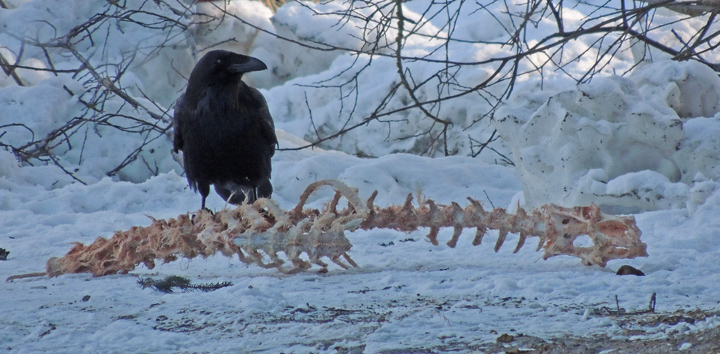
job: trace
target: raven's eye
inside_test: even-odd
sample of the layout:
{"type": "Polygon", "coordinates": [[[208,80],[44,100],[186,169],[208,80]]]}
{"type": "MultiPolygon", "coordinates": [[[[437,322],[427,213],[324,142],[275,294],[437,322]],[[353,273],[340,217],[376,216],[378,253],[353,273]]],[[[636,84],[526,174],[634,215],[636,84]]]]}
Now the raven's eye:
{"type": "Polygon", "coordinates": [[[223,61],[221,60],[223,59],[217,59],[216,63],[219,65],[221,65],[223,61]]]}

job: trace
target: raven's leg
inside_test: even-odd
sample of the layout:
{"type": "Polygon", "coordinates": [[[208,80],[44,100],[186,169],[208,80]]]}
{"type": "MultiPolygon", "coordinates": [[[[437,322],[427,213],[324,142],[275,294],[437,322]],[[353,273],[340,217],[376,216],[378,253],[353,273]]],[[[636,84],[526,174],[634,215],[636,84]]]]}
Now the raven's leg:
{"type": "Polygon", "coordinates": [[[205,204],[206,199],[209,194],[209,184],[204,184],[198,183],[198,190],[200,193],[202,198],[201,209],[206,209],[205,204]]]}
{"type": "Polygon", "coordinates": [[[248,195],[249,202],[250,204],[254,203],[257,199],[257,188],[251,188],[250,193],[249,197],[248,195]]]}

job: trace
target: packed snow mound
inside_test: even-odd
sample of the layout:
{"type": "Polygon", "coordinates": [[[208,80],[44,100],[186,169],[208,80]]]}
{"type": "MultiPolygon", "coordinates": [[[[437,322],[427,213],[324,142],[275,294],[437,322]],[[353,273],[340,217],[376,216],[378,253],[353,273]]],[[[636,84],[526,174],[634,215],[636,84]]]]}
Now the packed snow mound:
{"type": "MultiPolygon", "coordinates": [[[[420,111],[406,108],[413,103],[410,95],[400,86],[395,59],[388,57],[378,57],[342,55],[333,61],[329,69],[318,74],[300,77],[266,91],[271,103],[270,109],[278,127],[309,141],[316,141],[359,125],[358,129],[350,130],[331,140],[323,141],[322,147],[339,150],[359,156],[381,156],[393,153],[408,153],[430,156],[444,156],[442,125],[429,118],[420,111]],[[395,113],[375,119],[376,114],[391,111],[395,113]],[[386,97],[388,93],[396,91],[392,98],[386,97]]],[[[480,98],[469,95],[444,104],[439,104],[432,114],[452,122],[447,133],[448,149],[451,154],[471,155],[470,138],[483,142],[489,138],[493,130],[485,116],[490,109],[490,104],[480,98]]],[[[428,83],[414,92],[420,101],[432,100],[437,94],[438,79],[433,77],[439,68],[434,64],[416,62],[407,64],[418,82],[427,78],[428,83]]],[[[489,67],[470,72],[462,78],[467,86],[486,80],[493,69],[489,67]]],[[[489,153],[478,156],[485,162],[493,163],[501,158],[497,155],[489,153]]],[[[510,151],[499,145],[497,149],[506,153],[510,151]]]]}
{"type": "Polygon", "coordinates": [[[521,97],[521,92],[497,112],[495,120],[498,131],[511,146],[516,169],[522,180],[526,204],[532,207],[551,202],[565,206],[597,204],[607,212],[616,213],[684,207],[688,202],[697,203],[714,182],[720,180],[720,125],[720,79],[714,71],[700,63],[664,61],[647,65],[637,70],[627,78],[616,77],[598,78],[573,90],[552,95],[539,107],[532,107],[538,101],[521,97]]]}
{"type": "MultiPolygon", "coordinates": [[[[27,150],[28,154],[37,153],[45,163],[47,158],[43,156],[43,142],[46,137],[55,136],[60,143],[50,144],[56,161],[49,161],[51,165],[59,165],[85,183],[94,183],[105,177],[107,172],[117,169],[125,156],[131,156],[136,149],[144,144],[144,148],[134,154],[136,160],[116,172],[117,179],[135,182],[141,182],[160,172],[174,171],[181,173],[181,169],[170,154],[169,139],[164,132],[150,131],[144,134],[130,134],[136,121],[155,122],[146,112],[134,108],[117,98],[105,101],[104,109],[133,119],[105,119],[107,115],[100,114],[82,118],[88,108],[82,102],[84,98],[80,94],[83,90],[81,84],[67,77],[52,77],[33,86],[21,87],[13,86],[0,88],[0,106],[4,107],[0,119],[0,125],[4,126],[2,134],[2,143],[17,147],[35,143],[35,148],[27,150]]],[[[153,107],[146,99],[138,98],[147,107],[153,107]]]]}
{"type": "MultiPolygon", "coordinates": [[[[179,25],[186,25],[190,20],[175,14],[183,8],[176,4],[175,8],[153,2],[129,2],[123,7],[115,6],[110,3],[97,3],[90,6],[86,3],[66,2],[27,1],[11,5],[8,9],[0,8],[0,21],[3,25],[0,35],[0,45],[3,49],[2,54],[8,62],[15,63],[19,54],[22,65],[44,69],[75,70],[81,65],[78,58],[67,53],[60,44],[69,40],[84,59],[101,73],[111,77],[119,76],[120,80],[116,85],[125,89],[133,96],[143,97],[143,92],[150,94],[154,100],[167,107],[171,104],[184,84],[180,73],[189,72],[194,62],[190,45],[180,26],[168,26],[161,30],[151,25],[166,24],[167,19],[178,18],[179,25]],[[91,32],[84,36],[71,36],[81,27],[91,32]],[[37,44],[48,44],[46,53],[37,44]],[[109,19],[126,17],[124,22],[109,19]],[[53,61],[51,66],[48,62],[49,57],[53,61]],[[93,24],[84,27],[87,22],[93,24]]],[[[56,75],[49,72],[40,72],[21,68],[18,73],[24,84],[31,85],[56,75]]],[[[0,70],[0,87],[15,84],[0,70]]],[[[76,79],[82,81],[88,79],[84,76],[76,79]]]]}
{"type": "MultiPolygon", "coordinates": [[[[275,74],[274,66],[278,65],[276,58],[283,47],[277,38],[273,36],[276,32],[271,21],[273,11],[260,1],[233,1],[231,2],[207,2],[197,3],[188,28],[189,32],[189,42],[197,48],[195,62],[209,50],[221,49],[248,55],[255,56],[265,62],[271,70],[251,73],[244,75],[244,81],[253,86],[265,88],[282,82],[275,74]]],[[[183,73],[187,77],[189,71],[183,73]]]]}
{"type": "Polygon", "coordinates": [[[237,16],[262,29],[273,30],[269,19],[273,13],[258,1],[240,1],[225,5],[228,15],[206,3],[187,9],[183,3],[130,2],[121,7],[111,3],[82,4],[40,1],[10,2],[8,8],[0,8],[0,54],[6,61],[44,70],[57,69],[59,73],[21,69],[16,70],[20,83],[0,69],[0,137],[2,145],[24,150],[20,154],[27,163],[34,165],[47,164],[60,166],[82,183],[95,183],[110,175],[113,179],[138,183],[171,170],[181,175],[182,168],[171,155],[170,125],[172,112],[168,110],[185,88],[187,78],[198,58],[198,49],[213,48],[219,42],[235,44],[228,49],[244,52],[252,50],[259,30],[231,16],[237,16]],[[86,70],[74,72],[85,65],[81,61],[87,62],[100,77],[113,83],[111,89],[86,70]],[[72,42],[74,53],[55,43],[72,42]],[[88,33],[79,35],[77,28],[85,28],[88,33]],[[121,98],[116,92],[123,92],[129,100],[121,98]],[[131,100],[143,107],[135,107],[131,100]]]}
{"type": "MultiPolygon", "coordinates": [[[[5,107],[0,117],[3,144],[15,147],[38,146],[38,156],[24,156],[28,164],[50,164],[60,166],[84,183],[95,183],[109,175],[115,180],[138,182],[172,170],[181,175],[182,169],[171,154],[170,124],[173,102],[183,91],[194,64],[205,51],[220,48],[255,56],[266,62],[270,70],[248,74],[243,78],[253,86],[272,89],[265,92],[278,128],[311,141],[332,134],[369,116],[378,108],[399,109],[407,106],[411,100],[406,93],[397,95],[389,102],[383,103],[383,97],[398,85],[396,61],[388,57],[356,56],[340,50],[319,52],[288,40],[314,47],[338,46],[353,51],[362,50],[369,35],[383,46],[379,51],[391,55],[396,34],[392,29],[380,34],[364,29],[364,19],[342,17],[347,3],[287,3],[274,13],[259,1],[205,2],[188,7],[182,3],[129,3],[124,8],[103,2],[89,7],[36,0],[11,3],[7,9],[0,8],[0,53],[7,61],[46,70],[52,68],[69,71],[58,73],[20,69],[16,71],[24,87],[19,87],[13,78],[0,71],[0,104],[5,107]],[[39,44],[64,40],[89,21],[93,24],[88,35],[73,37],[76,55],[58,47],[50,47],[46,56],[39,44]],[[72,72],[83,66],[81,58],[94,67],[99,76],[113,82],[113,90],[107,90],[88,71],[72,72]],[[120,91],[152,112],[135,107],[112,91],[120,91]],[[42,142],[49,137],[51,144],[44,146],[42,142]],[[116,16],[124,21],[108,20],[116,16]]],[[[418,110],[406,110],[356,130],[322,146],[360,155],[380,156],[395,152],[438,155],[443,144],[437,143],[429,149],[428,137],[415,137],[420,132],[432,131],[437,137],[439,129],[418,110]]],[[[449,150],[468,154],[468,136],[486,140],[493,130],[486,122],[476,125],[471,132],[461,129],[485,115],[490,105],[476,97],[467,96],[464,100],[439,107],[438,115],[452,119],[455,124],[447,136],[456,144],[449,150]]],[[[437,27],[429,26],[417,30],[427,37],[407,39],[406,52],[410,55],[426,55],[441,43],[427,38],[441,30],[437,27]]],[[[454,53],[458,60],[470,61],[488,57],[478,46],[470,45],[471,50],[458,47],[454,53]]],[[[441,64],[408,63],[417,79],[434,76],[441,64]]],[[[435,80],[415,93],[422,100],[430,99],[438,94],[435,80]]],[[[485,79],[490,68],[464,77],[463,85],[470,86],[485,79]]],[[[380,21],[382,14],[370,7],[357,10],[368,18],[380,21]]],[[[405,15],[410,20],[421,20],[421,15],[408,10],[405,15]]]]}
{"type": "Polygon", "coordinates": [[[259,87],[267,88],[280,85],[294,78],[316,74],[328,69],[336,58],[341,55],[341,51],[320,51],[312,48],[327,48],[326,44],[359,50],[363,47],[359,39],[362,35],[359,27],[355,22],[359,20],[354,20],[352,25],[342,26],[339,15],[334,16],[330,15],[322,16],[317,13],[332,13],[342,11],[344,6],[338,2],[311,3],[289,2],[278,8],[275,14],[268,17],[272,25],[274,36],[264,32],[259,34],[249,54],[265,61],[271,70],[257,74],[263,75],[257,82],[259,87]]]}
{"type": "MultiPolygon", "coordinates": [[[[387,13],[392,7],[370,5],[356,8],[354,4],[338,2],[299,2],[282,5],[272,19],[275,29],[280,36],[315,47],[344,49],[320,52],[275,39],[269,39],[269,44],[253,52],[258,58],[269,57],[278,80],[286,76],[290,78],[283,84],[269,88],[266,95],[277,126],[290,133],[309,141],[318,141],[343,131],[340,136],[322,142],[320,146],[360,156],[381,156],[397,152],[431,156],[445,156],[445,137],[449,154],[472,155],[472,140],[485,141],[494,133],[487,115],[492,108],[492,99],[484,96],[502,97],[502,87],[491,87],[482,93],[466,95],[449,101],[424,105],[437,117],[452,123],[444,135],[442,124],[430,118],[418,109],[410,109],[415,103],[401,83],[397,61],[393,56],[396,50],[397,24],[394,17],[391,25],[379,33],[375,26],[393,16],[387,13]],[[371,49],[374,55],[356,53],[371,49]]],[[[408,22],[425,24],[414,29],[415,35],[404,38],[403,55],[437,61],[405,60],[401,66],[411,83],[418,85],[413,94],[422,102],[429,102],[477,85],[493,75],[498,65],[492,64],[470,68],[457,75],[456,68],[446,72],[444,42],[438,39],[447,36],[442,10],[429,23],[426,12],[429,2],[409,3],[403,7],[403,15],[408,22]]],[[[448,56],[459,62],[477,62],[501,55],[513,55],[510,50],[471,43],[453,43],[447,49],[448,56]]],[[[463,20],[474,23],[487,15],[482,12],[473,13],[469,8],[462,11],[463,20]]],[[[493,164],[502,157],[489,152],[478,157],[493,164]]],[[[499,33],[481,35],[484,40],[497,40],[499,33]]],[[[510,153],[499,140],[495,145],[502,153],[510,153]]],[[[473,32],[469,37],[479,41],[478,34],[473,32]]],[[[454,9],[456,4],[437,6],[449,6],[454,9]]]]}
{"type": "MultiPolygon", "coordinates": [[[[53,67],[64,72],[16,70],[26,87],[18,88],[15,80],[0,71],[0,91],[2,143],[17,148],[37,145],[41,154],[22,158],[29,164],[56,164],[88,184],[110,175],[115,180],[141,182],[168,171],[183,172],[171,154],[170,126],[173,102],[185,89],[186,79],[196,61],[207,50],[223,48],[255,56],[267,63],[269,70],[249,74],[243,79],[263,89],[277,127],[308,142],[330,137],[347,128],[358,127],[324,143],[320,146],[360,156],[381,156],[399,152],[430,156],[449,154],[474,155],[481,144],[497,137],[489,118],[498,97],[505,97],[505,85],[496,85],[446,101],[425,105],[436,117],[452,123],[447,129],[414,107],[413,99],[401,83],[395,58],[397,17],[386,17],[393,24],[380,32],[369,24],[382,20],[392,8],[369,2],[366,7],[354,8],[355,3],[331,2],[290,2],[273,12],[259,1],[241,0],[229,2],[132,2],[119,6],[113,2],[98,2],[91,6],[41,0],[17,1],[0,10],[0,53],[7,61],[44,69],[53,67]],[[47,54],[38,43],[53,43],[72,37],[75,41],[73,54],[59,46],[49,46],[47,54]],[[116,95],[120,91],[146,108],[140,109],[116,95]],[[94,23],[83,36],[73,31],[89,21],[94,23]],[[98,78],[83,69],[83,59],[98,71],[98,78]],[[373,55],[357,54],[369,46],[378,45],[373,55]],[[102,84],[106,79],[113,82],[112,91],[102,84]],[[51,137],[52,144],[43,147],[42,141],[51,137]],[[313,50],[332,46],[338,50],[313,50]]],[[[504,44],[508,22],[492,14],[507,11],[503,2],[479,9],[459,2],[441,3],[414,1],[403,6],[406,29],[414,23],[414,35],[404,37],[403,55],[442,61],[448,56],[458,63],[471,63],[518,54],[504,44]],[[440,39],[455,33],[460,40],[446,43],[440,39]]],[[[626,82],[616,79],[620,96],[641,95],[657,113],[680,118],[709,117],[717,110],[717,87],[708,73],[667,66],[664,77],[651,70],[626,82]]],[[[462,65],[462,74],[440,62],[404,60],[401,66],[408,79],[419,86],[412,92],[420,102],[433,102],[438,98],[451,96],[482,83],[494,74],[498,64],[462,65]]],[[[595,64],[589,44],[579,40],[568,43],[562,51],[587,53],[582,62],[567,63],[562,72],[544,72],[541,80],[532,75],[519,77],[513,89],[527,96],[508,105],[518,117],[530,117],[548,98],[548,90],[553,92],[595,64]]],[[[665,161],[670,150],[644,162],[649,169],[657,169],[672,182],[680,182],[680,175],[692,175],[665,161]]],[[[486,163],[508,163],[509,147],[498,139],[477,158],[486,163]]],[[[716,150],[697,135],[686,143],[709,156],[685,162],[703,172],[716,150]]],[[[667,127],[670,136],[682,140],[687,129],[707,132],[703,124],[686,122],[685,127],[667,127]]],[[[605,70],[622,72],[634,64],[627,52],[605,70]]],[[[542,20],[533,35],[551,34],[557,28],[553,21],[542,20]]],[[[565,9],[569,23],[581,23],[586,16],[576,10],[565,9]]],[[[627,167],[622,162],[612,163],[608,178],[619,176],[627,167]]],[[[518,72],[533,72],[534,64],[523,60],[518,72]]],[[[573,97],[559,95],[552,104],[561,106],[573,97]]],[[[636,155],[659,153],[638,149],[636,155]]],[[[596,96],[605,94],[600,86],[596,96]]],[[[637,124],[651,124],[652,119],[637,124]]]]}

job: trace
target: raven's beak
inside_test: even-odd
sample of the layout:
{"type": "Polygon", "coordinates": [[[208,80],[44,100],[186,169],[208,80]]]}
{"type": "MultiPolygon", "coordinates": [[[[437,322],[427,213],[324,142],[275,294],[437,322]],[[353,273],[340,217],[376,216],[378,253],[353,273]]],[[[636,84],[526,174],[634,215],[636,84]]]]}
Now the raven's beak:
{"type": "Polygon", "coordinates": [[[256,58],[248,56],[246,61],[242,63],[239,63],[231,65],[230,68],[233,72],[240,73],[246,73],[255,71],[259,71],[266,70],[267,68],[266,64],[260,60],[256,58]]]}

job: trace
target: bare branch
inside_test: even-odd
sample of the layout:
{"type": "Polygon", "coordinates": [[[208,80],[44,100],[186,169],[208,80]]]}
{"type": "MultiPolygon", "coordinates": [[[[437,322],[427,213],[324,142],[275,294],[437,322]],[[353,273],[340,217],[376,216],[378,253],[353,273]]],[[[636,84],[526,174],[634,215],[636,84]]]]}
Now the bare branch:
{"type": "Polygon", "coordinates": [[[16,68],[21,68],[36,69],[34,68],[26,67],[15,65],[11,65],[3,56],[0,52],[0,67],[2,67],[4,73],[8,76],[12,77],[15,82],[16,82],[18,86],[25,86],[20,78],[15,71],[16,68]]]}

